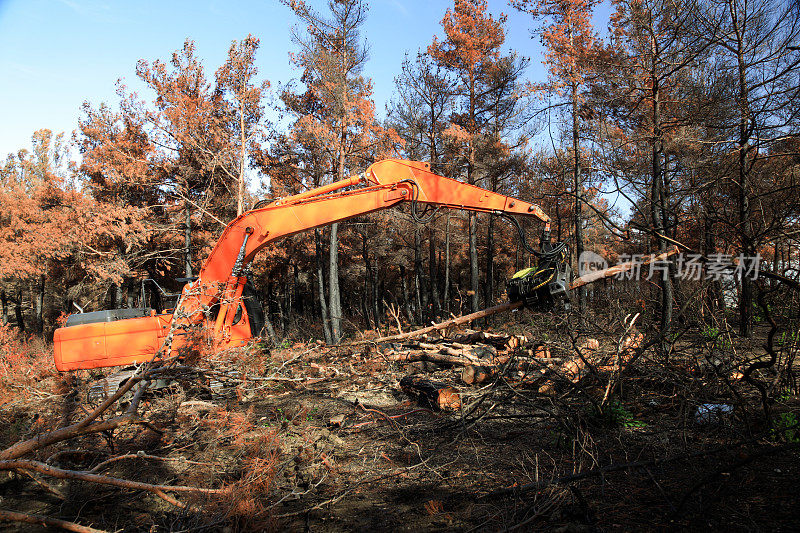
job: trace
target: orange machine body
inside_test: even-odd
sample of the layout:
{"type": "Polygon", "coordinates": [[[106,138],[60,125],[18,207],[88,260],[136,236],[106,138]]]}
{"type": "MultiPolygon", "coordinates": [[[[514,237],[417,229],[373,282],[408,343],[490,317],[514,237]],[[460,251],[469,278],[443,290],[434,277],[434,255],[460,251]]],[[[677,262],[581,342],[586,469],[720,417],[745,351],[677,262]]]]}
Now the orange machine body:
{"type": "MultiPolygon", "coordinates": [[[[57,370],[62,371],[131,365],[148,361],[160,350],[170,329],[173,317],[170,312],[146,317],[125,319],[109,322],[99,322],[60,328],[54,332],[54,357],[57,370]]],[[[237,322],[230,324],[227,336],[214,344],[214,350],[223,350],[244,345],[253,337],[246,309],[242,306],[237,322]]],[[[185,331],[177,330],[173,335],[170,355],[177,355],[185,344],[185,331]]]]}
{"type": "Polygon", "coordinates": [[[174,315],[167,314],[72,326],[57,330],[54,337],[56,366],[60,371],[132,364],[150,360],[161,350],[174,319],[175,330],[171,350],[173,355],[184,343],[185,332],[200,327],[214,350],[240,346],[252,338],[248,315],[240,297],[246,280],[243,270],[265,246],[283,237],[394,206],[403,202],[420,203],[446,208],[488,213],[520,215],[537,218],[549,227],[549,219],[537,205],[433,174],[427,163],[389,159],[374,163],[362,174],[290,197],[277,200],[268,205],[245,212],[227,226],[205,263],[198,278],[184,287],[174,315]],[[346,191],[342,189],[358,185],[366,186],[346,191]]]}

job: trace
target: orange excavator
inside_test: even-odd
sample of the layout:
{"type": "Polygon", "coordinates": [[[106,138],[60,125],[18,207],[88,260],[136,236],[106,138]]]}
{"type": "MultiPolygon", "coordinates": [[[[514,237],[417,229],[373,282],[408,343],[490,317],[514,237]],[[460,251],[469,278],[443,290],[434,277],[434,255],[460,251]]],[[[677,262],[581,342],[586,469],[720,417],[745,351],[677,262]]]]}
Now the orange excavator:
{"type": "Polygon", "coordinates": [[[260,333],[262,312],[255,299],[247,297],[247,268],[258,252],[270,243],[290,235],[409,202],[412,216],[417,221],[424,221],[419,205],[497,214],[508,217],[518,230],[523,246],[538,257],[538,267],[519,272],[509,283],[509,292],[514,299],[541,309],[551,308],[560,301],[567,301],[569,269],[566,263],[567,252],[564,243],[550,243],[549,219],[539,206],[434,174],[427,163],[388,159],[373,164],[364,173],[299,194],[256,206],[233,221],[228,225],[207,259],[197,279],[186,284],[173,312],[158,314],[152,309],[123,309],[70,315],[64,328],[57,329],[54,336],[55,365],[59,371],[128,365],[150,361],[158,354],[162,357],[177,355],[192,331],[202,331],[207,341],[216,351],[242,346],[260,333]],[[511,215],[533,217],[544,223],[540,251],[528,246],[519,223],[511,215]],[[160,353],[168,336],[170,353],[160,353]]]}

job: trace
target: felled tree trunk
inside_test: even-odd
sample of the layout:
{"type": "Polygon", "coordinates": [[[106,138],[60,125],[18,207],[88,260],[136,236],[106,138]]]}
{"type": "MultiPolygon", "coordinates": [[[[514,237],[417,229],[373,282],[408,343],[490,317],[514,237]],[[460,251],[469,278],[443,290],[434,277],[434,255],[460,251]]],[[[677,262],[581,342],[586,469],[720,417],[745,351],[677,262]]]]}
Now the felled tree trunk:
{"type": "Polygon", "coordinates": [[[460,397],[456,389],[444,383],[434,382],[420,377],[416,375],[409,375],[401,379],[400,384],[401,389],[407,394],[416,400],[420,405],[438,410],[458,410],[461,406],[460,397]]]}
{"type": "Polygon", "coordinates": [[[551,370],[561,362],[561,358],[538,360],[537,359],[529,360],[507,362],[503,362],[501,357],[492,361],[491,364],[481,365],[468,365],[463,368],[461,374],[461,379],[465,384],[470,385],[484,383],[492,380],[503,370],[507,375],[511,375],[516,372],[524,372],[523,379],[539,378],[549,370],[551,370]]]}

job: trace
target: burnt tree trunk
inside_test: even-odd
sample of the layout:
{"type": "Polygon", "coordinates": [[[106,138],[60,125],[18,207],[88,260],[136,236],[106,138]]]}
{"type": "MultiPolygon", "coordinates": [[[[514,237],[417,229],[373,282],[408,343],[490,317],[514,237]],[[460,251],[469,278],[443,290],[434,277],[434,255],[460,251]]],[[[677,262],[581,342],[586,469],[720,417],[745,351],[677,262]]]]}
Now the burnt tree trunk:
{"type": "Polygon", "coordinates": [[[445,312],[449,315],[450,311],[450,222],[451,212],[448,210],[446,222],[445,237],[445,265],[444,269],[445,271],[444,275],[445,277],[443,295],[443,303],[445,312]]]}
{"type": "Polygon", "coordinates": [[[424,323],[425,321],[424,306],[423,308],[422,271],[421,244],[420,229],[416,227],[414,234],[414,281],[415,299],[417,311],[417,319],[418,323],[424,323]]]}
{"type": "Polygon", "coordinates": [[[368,329],[373,329],[373,324],[371,318],[371,314],[369,311],[367,301],[368,288],[367,279],[365,275],[363,286],[363,290],[360,296],[361,311],[364,318],[365,326],[368,329]]]}
{"type": "Polygon", "coordinates": [[[2,308],[2,325],[8,325],[8,301],[7,296],[5,290],[1,290],[0,293],[0,300],[2,308]]]}
{"type": "MultiPolygon", "coordinates": [[[[724,312],[726,306],[721,284],[720,280],[714,279],[709,280],[709,287],[707,300],[707,304],[712,313],[721,310],[724,312]]],[[[707,215],[704,219],[704,237],[703,241],[704,245],[704,255],[708,256],[716,251],[716,239],[715,239],[713,223],[707,215]]]]}
{"type": "Polygon", "coordinates": [[[339,344],[341,337],[341,324],[342,316],[340,286],[339,287],[338,256],[338,223],[333,223],[330,227],[329,269],[329,305],[328,307],[330,315],[330,334],[332,343],[339,344]]]}
{"type": "MultiPolygon", "coordinates": [[[[275,299],[277,307],[278,319],[280,326],[281,331],[283,336],[285,337],[287,332],[286,316],[284,312],[283,297],[284,299],[284,291],[282,290],[274,294],[275,299]]],[[[270,283],[270,293],[273,294],[274,286],[270,283]]]]}
{"type": "Polygon", "coordinates": [[[45,285],[46,277],[43,273],[39,278],[37,286],[37,293],[35,302],[36,326],[36,331],[40,336],[43,332],[44,328],[44,311],[45,285]]]}
{"type": "Polygon", "coordinates": [[[299,269],[296,262],[292,265],[293,269],[293,292],[296,310],[298,315],[303,315],[305,311],[303,296],[301,292],[299,280],[299,269]]]}
{"type": "Polygon", "coordinates": [[[322,246],[321,230],[318,228],[314,230],[315,240],[315,250],[317,270],[319,308],[323,329],[324,338],[327,344],[333,344],[330,326],[330,322],[327,304],[325,294],[324,271],[323,251],[322,246]]]}
{"type": "Polygon", "coordinates": [[[486,306],[490,306],[493,304],[494,290],[494,215],[489,214],[489,217],[487,230],[486,253],[486,272],[485,295],[484,297],[486,306]]]}
{"type": "Polygon", "coordinates": [[[400,264],[400,276],[402,295],[404,306],[409,323],[410,324],[414,324],[415,322],[410,299],[407,288],[406,279],[406,271],[404,266],[400,264]]]}
{"type": "MultiPolygon", "coordinates": [[[[667,224],[665,180],[662,164],[663,150],[662,131],[660,127],[661,111],[660,90],[655,71],[651,77],[652,81],[653,127],[651,194],[651,210],[652,226],[657,234],[664,235],[667,224]]],[[[660,272],[657,281],[660,288],[661,303],[660,310],[660,330],[662,334],[662,350],[667,353],[667,340],[672,321],[673,289],[671,281],[667,272],[660,272]]],[[[656,237],[657,249],[662,253],[667,250],[668,244],[666,240],[660,237],[656,237]]]]}
{"type": "MultiPolygon", "coordinates": [[[[577,83],[573,80],[572,85],[572,133],[573,155],[573,179],[574,205],[574,224],[576,259],[576,264],[580,260],[580,256],[584,250],[583,236],[582,203],[582,194],[583,182],[580,152],[579,131],[578,98],[578,90],[577,83]]],[[[586,292],[584,287],[579,287],[577,296],[579,316],[579,325],[582,325],[582,319],[586,304],[586,292]]]]}
{"type": "MultiPolygon", "coordinates": [[[[132,278],[128,278],[124,281],[126,288],[126,308],[135,308],[136,286],[136,281],[132,278]]],[[[143,303],[140,307],[144,307],[143,303]]]]}
{"type": "Polygon", "coordinates": [[[437,288],[437,267],[435,242],[435,232],[432,226],[429,229],[429,281],[431,317],[434,320],[439,314],[440,306],[437,288]]]}
{"type": "Polygon", "coordinates": [[[362,254],[365,265],[364,290],[364,309],[365,319],[368,325],[373,324],[376,329],[381,326],[378,301],[377,275],[375,271],[375,266],[370,259],[366,232],[360,233],[362,240],[362,254]],[[372,315],[372,320],[370,320],[370,308],[372,315]]]}
{"type": "Polygon", "coordinates": [[[185,273],[185,277],[190,278],[193,276],[192,265],[191,222],[191,212],[188,197],[184,202],[184,251],[185,273]]]}
{"type": "Polygon", "coordinates": [[[479,269],[477,253],[477,218],[475,212],[469,212],[469,252],[470,274],[470,281],[471,311],[476,312],[480,309],[479,300],[479,269]]]}
{"type": "Polygon", "coordinates": [[[24,319],[22,303],[23,303],[23,294],[21,290],[18,290],[17,296],[14,301],[15,305],[15,317],[17,322],[17,326],[20,332],[25,332],[26,330],[24,319]]]}

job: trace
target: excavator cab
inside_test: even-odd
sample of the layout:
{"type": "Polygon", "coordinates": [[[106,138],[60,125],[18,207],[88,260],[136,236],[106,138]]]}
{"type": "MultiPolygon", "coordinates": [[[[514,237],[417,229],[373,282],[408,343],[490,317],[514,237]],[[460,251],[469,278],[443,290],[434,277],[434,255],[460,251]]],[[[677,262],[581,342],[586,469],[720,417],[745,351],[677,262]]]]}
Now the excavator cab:
{"type": "MultiPolygon", "coordinates": [[[[151,308],[105,310],[71,315],[64,326],[54,332],[54,356],[56,368],[60,371],[130,365],[150,360],[158,352],[170,330],[173,316],[171,310],[158,310],[151,308]]],[[[245,344],[251,338],[259,336],[264,325],[264,314],[258,294],[249,280],[245,285],[242,295],[233,314],[227,338],[229,347],[245,344]]],[[[182,329],[175,333],[172,348],[175,353],[185,344],[186,331],[182,329]]],[[[208,310],[214,315],[215,308],[208,310]]],[[[165,296],[175,296],[165,292],[165,296]]]]}

